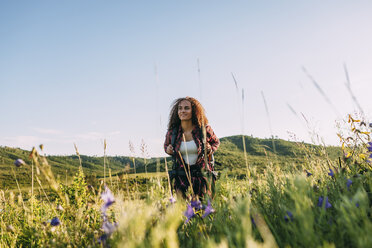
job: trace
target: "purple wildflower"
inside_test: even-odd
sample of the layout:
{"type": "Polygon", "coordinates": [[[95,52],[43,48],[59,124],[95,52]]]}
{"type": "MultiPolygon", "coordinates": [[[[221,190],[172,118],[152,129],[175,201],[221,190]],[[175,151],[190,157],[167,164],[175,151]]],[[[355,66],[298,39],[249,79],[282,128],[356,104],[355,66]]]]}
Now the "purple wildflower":
{"type": "Polygon", "coordinates": [[[184,216],[188,218],[187,219],[185,222],[186,223],[188,223],[191,218],[195,215],[195,213],[192,206],[188,204],[187,209],[184,213],[184,216]]]}
{"type": "Polygon", "coordinates": [[[200,200],[199,200],[195,199],[197,200],[192,200],[191,203],[191,207],[192,207],[197,211],[201,209],[202,208],[202,204],[201,204],[200,200]]]}
{"type": "Polygon", "coordinates": [[[106,241],[112,233],[116,230],[117,226],[117,223],[110,223],[108,220],[106,213],[107,209],[115,202],[115,199],[112,193],[109,188],[105,185],[104,188],[104,192],[101,193],[101,198],[104,202],[103,206],[101,208],[103,220],[102,228],[104,232],[105,233],[99,237],[98,242],[103,244],[105,246],[106,241]]]}
{"type": "MultiPolygon", "coordinates": [[[[372,146],[372,142],[368,142],[368,146],[367,147],[369,152],[372,152],[372,146]]],[[[369,160],[372,159],[372,153],[369,155],[369,159],[367,159],[368,164],[369,163],[372,163],[372,160],[369,160]]],[[[370,122],[370,128],[371,126],[372,122],[371,124],[370,122]]]]}
{"type": "Polygon", "coordinates": [[[369,127],[372,128],[372,123],[369,123],[369,127]]]}
{"type": "Polygon", "coordinates": [[[25,163],[22,159],[18,159],[16,161],[15,159],[14,165],[17,167],[21,167],[19,166],[25,165],[25,163]]]}
{"type": "Polygon", "coordinates": [[[105,245],[107,240],[110,236],[117,228],[117,223],[110,223],[109,221],[105,220],[105,216],[104,218],[104,221],[102,225],[102,230],[103,228],[104,233],[99,237],[98,242],[100,245],[101,243],[105,246],[103,247],[107,247],[105,245]]]}
{"type": "Polygon", "coordinates": [[[101,198],[104,202],[104,204],[101,209],[102,213],[104,213],[104,215],[106,211],[115,201],[115,199],[112,193],[108,187],[106,185],[105,187],[105,191],[101,194],[101,198]]]}
{"type": "Polygon", "coordinates": [[[105,221],[102,226],[102,230],[103,229],[105,234],[110,235],[115,231],[117,227],[117,223],[113,223],[113,224],[107,221],[105,221]]]}
{"type": "Polygon", "coordinates": [[[208,204],[206,208],[205,207],[205,212],[203,216],[201,217],[204,218],[210,214],[215,212],[215,211],[211,205],[210,199],[209,201],[208,199],[208,204]]]}
{"type": "Polygon", "coordinates": [[[334,177],[335,175],[332,169],[329,169],[330,173],[328,173],[329,176],[334,177]]]}
{"type": "Polygon", "coordinates": [[[352,180],[350,179],[348,179],[346,183],[348,189],[348,191],[352,183],[352,180]]]}
{"type": "Polygon", "coordinates": [[[309,172],[310,171],[305,170],[307,178],[308,177],[309,177],[313,174],[309,172]]]}
{"type": "Polygon", "coordinates": [[[61,223],[58,217],[54,217],[51,221],[51,223],[50,221],[51,226],[57,226],[61,224],[61,223]]]}
{"type": "Polygon", "coordinates": [[[104,234],[99,237],[98,242],[100,245],[102,243],[104,246],[107,239],[108,239],[108,235],[104,233],[104,234]]]}
{"type": "Polygon", "coordinates": [[[326,197],[325,203],[325,207],[326,209],[332,207],[331,203],[328,201],[328,197],[326,197]]]}
{"type": "Polygon", "coordinates": [[[368,142],[368,146],[367,147],[369,152],[372,152],[372,142],[368,142]]]}
{"type": "Polygon", "coordinates": [[[176,199],[172,196],[169,200],[171,204],[174,204],[176,201],[176,199]]]}
{"type": "Polygon", "coordinates": [[[255,225],[256,227],[256,225],[255,221],[253,217],[251,217],[251,221],[254,227],[255,225]]]}
{"type": "Polygon", "coordinates": [[[293,221],[293,215],[290,211],[286,211],[287,215],[284,216],[284,218],[286,222],[291,221],[293,221]]]}
{"type": "Polygon", "coordinates": [[[318,200],[318,207],[322,207],[324,202],[324,208],[327,209],[333,206],[331,204],[328,200],[328,196],[327,198],[326,196],[324,201],[324,197],[320,196],[318,200]]]}

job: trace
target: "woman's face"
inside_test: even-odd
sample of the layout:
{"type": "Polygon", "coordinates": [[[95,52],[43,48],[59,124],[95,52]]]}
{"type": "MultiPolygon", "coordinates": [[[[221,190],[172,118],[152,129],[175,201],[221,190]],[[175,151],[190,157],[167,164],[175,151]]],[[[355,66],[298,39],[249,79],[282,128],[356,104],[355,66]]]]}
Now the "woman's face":
{"type": "Polygon", "coordinates": [[[181,121],[185,121],[193,119],[192,118],[192,109],[191,102],[187,100],[183,100],[179,103],[178,108],[178,115],[181,121]]]}

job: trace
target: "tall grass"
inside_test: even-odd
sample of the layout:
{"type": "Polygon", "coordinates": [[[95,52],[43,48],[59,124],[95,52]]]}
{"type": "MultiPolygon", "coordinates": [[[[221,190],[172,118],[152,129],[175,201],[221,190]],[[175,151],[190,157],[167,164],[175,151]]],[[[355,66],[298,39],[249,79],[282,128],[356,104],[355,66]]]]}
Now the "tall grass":
{"type": "MultiPolygon", "coordinates": [[[[207,202],[201,207],[193,207],[193,215],[186,224],[185,210],[190,202],[181,198],[174,202],[169,201],[169,194],[173,195],[167,175],[162,175],[160,184],[147,181],[149,190],[141,183],[146,181],[137,174],[134,178],[113,178],[115,182],[114,199],[107,205],[107,201],[101,199],[103,190],[100,183],[94,188],[88,187],[81,167],[69,186],[57,181],[48,183],[57,183],[57,188],[48,201],[31,196],[32,192],[20,195],[17,200],[13,193],[0,191],[0,247],[191,247],[372,247],[372,223],[371,214],[372,190],[371,163],[370,158],[372,151],[370,129],[363,121],[350,116],[347,121],[349,132],[339,134],[344,155],[338,160],[330,160],[321,148],[309,149],[299,143],[307,159],[301,164],[281,168],[269,159],[262,173],[252,173],[257,168],[250,166],[252,184],[223,172],[216,184],[216,196],[211,203],[215,212],[207,213],[207,202]],[[147,193],[138,197],[138,191],[147,193]],[[139,188],[133,183],[138,181],[139,188]]],[[[43,161],[42,157],[33,150],[34,161],[43,161]]],[[[43,168],[42,173],[48,175],[48,170],[43,168]]]]}
{"type": "MultiPolygon", "coordinates": [[[[244,97],[244,89],[242,89],[241,98],[241,105],[242,111],[240,116],[241,124],[242,140],[244,156],[246,168],[247,179],[248,181],[250,177],[250,175],[251,177],[249,168],[247,155],[246,148],[244,133],[245,133],[244,124],[244,104],[245,106],[244,97]]],[[[233,73],[231,73],[235,86],[237,97],[237,101],[239,107],[240,100],[239,89],[237,81],[233,73]]]]}

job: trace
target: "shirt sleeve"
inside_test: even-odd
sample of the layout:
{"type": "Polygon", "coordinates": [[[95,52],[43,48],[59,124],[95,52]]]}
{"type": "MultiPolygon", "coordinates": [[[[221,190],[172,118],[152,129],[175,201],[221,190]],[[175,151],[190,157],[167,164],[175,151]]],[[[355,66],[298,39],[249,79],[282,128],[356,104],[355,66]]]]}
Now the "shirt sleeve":
{"type": "Polygon", "coordinates": [[[212,128],[208,125],[206,127],[207,138],[207,142],[211,145],[212,153],[214,153],[218,148],[220,144],[220,142],[218,138],[215,134],[212,128]]]}
{"type": "Polygon", "coordinates": [[[164,145],[164,150],[166,153],[167,148],[169,145],[170,143],[171,145],[171,136],[172,130],[168,130],[166,134],[164,145]]]}

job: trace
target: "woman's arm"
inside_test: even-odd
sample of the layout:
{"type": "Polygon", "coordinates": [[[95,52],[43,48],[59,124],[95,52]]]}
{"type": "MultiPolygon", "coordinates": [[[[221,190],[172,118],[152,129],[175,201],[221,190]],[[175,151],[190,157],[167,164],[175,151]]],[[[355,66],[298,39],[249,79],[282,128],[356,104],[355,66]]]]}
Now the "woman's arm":
{"type": "Polygon", "coordinates": [[[172,131],[173,130],[168,130],[166,136],[164,144],[164,148],[165,152],[169,155],[173,155],[174,151],[174,149],[171,143],[172,131]]]}
{"type": "Polygon", "coordinates": [[[164,150],[167,154],[167,148],[170,144],[171,146],[171,136],[172,130],[168,130],[166,134],[164,145],[164,150]]]}
{"type": "Polygon", "coordinates": [[[213,153],[217,150],[220,144],[220,142],[218,138],[215,134],[212,128],[208,125],[206,127],[207,138],[207,142],[210,146],[210,148],[208,147],[206,148],[211,150],[207,152],[211,153],[209,152],[213,153]]]}

